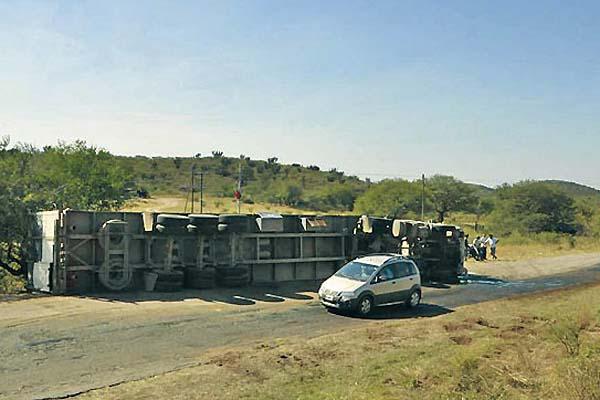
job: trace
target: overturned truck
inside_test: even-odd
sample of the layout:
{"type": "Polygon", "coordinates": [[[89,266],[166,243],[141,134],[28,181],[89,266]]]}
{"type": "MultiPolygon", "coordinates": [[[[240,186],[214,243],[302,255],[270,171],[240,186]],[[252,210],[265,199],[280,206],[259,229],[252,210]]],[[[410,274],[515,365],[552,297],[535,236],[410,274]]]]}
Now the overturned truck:
{"type": "Polygon", "coordinates": [[[262,213],[255,215],[231,214],[216,215],[202,214],[175,214],[65,210],[38,213],[33,235],[34,259],[29,263],[28,280],[30,289],[60,294],[137,290],[175,291],[185,287],[199,289],[324,280],[349,260],[366,253],[381,252],[401,252],[414,258],[426,279],[454,282],[463,271],[464,250],[458,244],[463,236],[461,229],[454,226],[356,216],[317,216],[262,213]]]}

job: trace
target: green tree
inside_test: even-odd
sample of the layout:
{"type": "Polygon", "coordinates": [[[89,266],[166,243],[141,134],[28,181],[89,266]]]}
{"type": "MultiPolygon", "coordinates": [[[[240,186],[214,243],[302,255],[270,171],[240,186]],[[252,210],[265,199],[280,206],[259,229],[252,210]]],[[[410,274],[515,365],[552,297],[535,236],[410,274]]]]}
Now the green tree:
{"type": "Polygon", "coordinates": [[[360,213],[395,218],[406,218],[413,217],[419,214],[421,209],[421,198],[422,191],[419,183],[402,180],[384,180],[378,183],[373,184],[360,196],[356,199],[354,210],[360,213]]]}
{"type": "Polygon", "coordinates": [[[525,181],[512,185],[505,185],[497,189],[497,198],[495,210],[490,214],[490,220],[494,229],[504,234],[516,231],[526,233],[552,232],[567,233],[576,233],[578,229],[575,203],[573,198],[561,190],[542,182],[525,181]]]}
{"type": "Polygon", "coordinates": [[[118,209],[132,192],[129,187],[134,188],[127,173],[115,163],[114,158],[110,153],[85,144],[82,140],[71,144],[61,143],[57,146],[47,146],[41,151],[27,145],[18,145],[10,150],[8,138],[3,138],[0,142],[0,226],[0,266],[10,273],[24,275],[33,215],[36,211],[61,208],[104,210],[118,209]]]}
{"type": "Polygon", "coordinates": [[[577,199],[575,206],[576,208],[576,218],[579,226],[584,234],[596,236],[600,236],[600,201],[589,197],[577,199]]]}
{"type": "Polygon", "coordinates": [[[280,204],[292,206],[296,206],[300,201],[302,197],[303,192],[300,186],[290,183],[282,185],[277,193],[277,197],[280,204]]]}
{"type": "Polygon", "coordinates": [[[71,144],[64,143],[48,148],[35,158],[32,167],[33,186],[34,192],[30,194],[45,208],[70,208],[100,210],[111,210],[120,208],[129,196],[133,185],[131,181],[131,176],[114,162],[114,156],[104,150],[88,145],[83,141],[77,141],[71,144]]]}
{"type": "Polygon", "coordinates": [[[32,149],[28,147],[8,149],[9,137],[3,137],[0,141],[0,189],[0,267],[13,275],[25,275],[24,261],[27,248],[23,244],[27,242],[29,235],[31,220],[30,207],[36,207],[29,194],[28,185],[30,177],[29,168],[33,154],[32,149]]]}
{"type": "Polygon", "coordinates": [[[482,216],[490,213],[494,208],[494,201],[490,198],[479,198],[475,203],[473,208],[468,211],[472,211],[476,215],[475,228],[478,229],[480,221],[482,216]]]}
{"type": "Polygon", "coordinates": [[[478,199],[471,187],[463,182],[451,176],[439,175],[435,175],[427,180],[427,191],[437,215],[437,222],[443,223],[448,213],[454,211],[468,210],[473,208],[473,205],[477,203],[478,199]]]}

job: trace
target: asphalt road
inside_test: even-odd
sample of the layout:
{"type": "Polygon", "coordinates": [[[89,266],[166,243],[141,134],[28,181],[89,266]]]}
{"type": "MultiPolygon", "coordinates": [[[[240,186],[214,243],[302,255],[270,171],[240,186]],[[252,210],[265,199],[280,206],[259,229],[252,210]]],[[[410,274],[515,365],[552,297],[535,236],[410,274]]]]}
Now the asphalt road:
{"type": "Polygon", "coordinates": [[[438,316],[447,313],[460,306],[519,295],[600,281],[600,264],[569,273],[519,281],[503,281],[474,277],[461,285],[424,288],[424,304],[415,312],[399,306],[377,310],[369,320],[328,313],[314,299],[314,292],[305,292],[315,288],[258,289],[208,293],[200,295],[186,292],[156,301],[150,297],[141,302],[133,300],[132,296],[85,298],[45,297],[0,304],[0,313],[10,307],[12,317],[0,320],[0,399],[36,399],[59,398],[101,387],[147,377],[197,364],[207,352],[238,345],[262,343],[284,338],[292,341],[294,336],[315,337],[342,329],[375,323],[379,320],[438,316]]]}

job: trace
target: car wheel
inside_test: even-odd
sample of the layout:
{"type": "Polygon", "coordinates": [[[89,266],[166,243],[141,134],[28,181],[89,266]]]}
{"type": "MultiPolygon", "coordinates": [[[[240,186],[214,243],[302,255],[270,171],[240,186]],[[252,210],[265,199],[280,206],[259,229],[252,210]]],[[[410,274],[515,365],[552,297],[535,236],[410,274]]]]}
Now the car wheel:
{"type": "Polygon", "coordinates": [[[371,296],[364,296],[359,299],[356,311],[358,315],[362,316],[366,316],[370,314],[373,308],[373,300],[371,296]]]}
{"type": "Polygon", "coordinates": [[[412,291],[410,295],[407,299],[406,301],[406,305],[408,308],[412,308],[416,307],[420,305],[422,295],[420,290],[416,290],[412,291]]]}

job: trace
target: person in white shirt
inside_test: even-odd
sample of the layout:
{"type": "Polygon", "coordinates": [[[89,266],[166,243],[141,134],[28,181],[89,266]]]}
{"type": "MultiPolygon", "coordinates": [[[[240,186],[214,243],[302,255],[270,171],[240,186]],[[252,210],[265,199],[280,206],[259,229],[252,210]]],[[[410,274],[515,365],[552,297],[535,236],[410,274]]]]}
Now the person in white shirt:
{"type": "Polygon", "coordinates": [[[497,260],[496,250],[497,246],[497,244],[499,240],[492,235],[490,233],[489,238],[488,237],[485,241],[486,248],[489,244],[491,256],[494,260],[497,260]]]}
{"type": "Polygon", "coordinates": [[[481,261],[482,259],[482,254],[481,245],[482,241],[480,236],[477,236],[475,240],[474,240],[472,244],[472,248],[476,253],[477,256],[474,258],[478,261],[481,261]]]}
{"type": "Polygon", "coordinates": [[[481,239],[481,249],[480,251],[482,260],[485,261],[487,260],[487,249],[489,244],[488,241],[489,237],[484,235],[481,239]]]}

